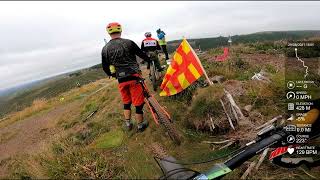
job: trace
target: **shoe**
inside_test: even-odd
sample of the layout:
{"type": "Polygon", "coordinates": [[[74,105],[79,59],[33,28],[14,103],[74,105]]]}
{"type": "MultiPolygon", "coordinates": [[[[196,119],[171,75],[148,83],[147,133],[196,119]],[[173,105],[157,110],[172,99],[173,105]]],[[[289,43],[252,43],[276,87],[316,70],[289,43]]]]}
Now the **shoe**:
{"type": "Polygon", "coordinates": [[[138,132],[143,132],[148,126],[148,121],[144,121],[138,124],[138,132]]]}
{"type": "Polygon", "coordinates": [[[133,125],[132,121],[126,121],[125,124],[126,129],[129,131],[131,131],[133,129],[133,125]]]}

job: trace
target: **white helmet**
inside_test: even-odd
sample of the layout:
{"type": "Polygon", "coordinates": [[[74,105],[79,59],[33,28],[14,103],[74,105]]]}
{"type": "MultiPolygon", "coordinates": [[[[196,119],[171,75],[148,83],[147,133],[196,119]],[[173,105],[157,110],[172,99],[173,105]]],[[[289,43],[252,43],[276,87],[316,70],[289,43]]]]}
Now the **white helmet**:
{"type": "Polygon", "coordinates": [[[151,37],[152,36],[151,32],[147,32],[143,35],[145,35],[145,37],[151,37]]]}

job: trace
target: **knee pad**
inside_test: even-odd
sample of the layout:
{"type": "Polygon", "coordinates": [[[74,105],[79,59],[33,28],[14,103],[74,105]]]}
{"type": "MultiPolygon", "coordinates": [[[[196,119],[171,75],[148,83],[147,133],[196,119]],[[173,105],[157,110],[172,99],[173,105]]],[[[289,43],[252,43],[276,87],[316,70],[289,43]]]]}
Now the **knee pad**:
{"type": "Polygon", "coordinates": [[[144,104],[143,104],[139,106],[135,106],[136,110],[136,114],[143,114],[143,108],[144,104]]]}
{"type": "Polygon", "coordinates": [[[123,108],[125,109],[123,110],[131,110],[131,103],[127,103],[129,104],[124,104],[123,108]]]}

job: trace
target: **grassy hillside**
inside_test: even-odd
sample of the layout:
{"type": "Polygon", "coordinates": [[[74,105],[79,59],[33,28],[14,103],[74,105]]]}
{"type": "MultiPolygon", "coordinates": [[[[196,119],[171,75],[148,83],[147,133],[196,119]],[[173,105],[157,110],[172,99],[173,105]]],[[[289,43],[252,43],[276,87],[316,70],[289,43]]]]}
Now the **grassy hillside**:
{"type": "MultiPolygon", "coordinates": [[[[209,76],[223,75],[226,81],[221,84],[215,84],[210,87],[203,86],[204,79],[202,78],[182,93],[172,97],[160,97],[158,92],[153,95],[170,112],[177,128],[185,140],[180,146],[174,145],[169,139],[164,130],[153,122],[149,111],[145,109],[146,117],[150,122],[150,126],[144,133],[127,132],[122,129],[123,121],[121,100],[117,87],[117,82],[107,78],[78,87],[42,102],[35,103],[30,107],[12,115],[8,120],[0,123],[0,151],[2,146],[17,143],[24,134],[15,131],[16,126],[22,126],[28,122],[38,122],[31,125],[38,126],[43,121],[50,122],[29,133],[38,135],[30,135],[29,146],[42,147],[30,152],[21,147],[16,155],[0,160],[0,170],[5,168],[4,177],[13,178],[41,178],[64,179],[95,178],[152,179],[160,177],[162,173],[153,158],[159,150],[159,146],[164,148],[167,153],[184,162],[190,162],[206,160],[227,154],[242,145],[252,140],[257,132],[255,128],[276,116],[283,113],[286,106],[283,94],[285,94],[284,73],[284,64],[285,58],[281,51],[256,50],[261,47],[251,43],[251,45],[235,45],[227,62],[213,62],[212,57],[221,53],[221,48],[212,49],[199,56],[209,76]],[[231,129],[219,101],[225,87],[234,97],[241,109],[247,105],[252,105],[252,109],[246,116],[246,124],[239,124],[235,132],[231,129]],[[227,139],[238,139],[239,143],[224,149],[220,149],[223,145],[206,144],[202,141],[220,141],[227,139]],[[271,79],[270,83],[249,80],[253,74],[265,69],[271,79]],[[210,116],[216,127],[213,132],[207,127],[210,123],[210,116]],[[18,122],[17,118],[27,112],[33,114],[26,119],[22,116],[18,122]],[[65,97],[65,101],[59,101],[60,97],[65,97]],[[93,116],[87,117],[94,112],[96,112],[93,116]],[[41,146],[37,144],[41,142],[41,146]]],[[[309,176],[320,177],[319,169],[299,169],[291,170],[280,168],[265,160],[258,170],[254,170],[247,178],[254,179],[313,179],[309,176]]],[[[250,163],[259,157],[255,156],[226,177],[232,179],[239,179],[250,163]]],[[[206,171],[215,163],[222,162],[228,158],[224,158],[207,164],[191,165],[187,167],[200,171],[206,171]]],[[[147,70],[143,75],[147,78],[147,70]]]]}
{"type": "MultiPolygon", "coordinates": [[[[243,35],[239,35],[231,36],[233,44],[248,43],[261,42],[268,41],[270,42],[282,40],[301,40],[320,36],[320,32],[319,30],[315,31],[309,30],[311,31],[277,31],[259,32],[251,34],[243,35]]],[[[228,37],[224,37],[220,36],[220,37],[209,38],[193,39],[187,39],[191,42],[194,41],[194,47],[197,48],[200,46],[202,50],[207,50],[213,48],[215,48],[221,46],[227,46],[228,44],[228,37]]],[[[171,52],[175,51],[175,50],[181,41],[182,40],[176,40],[174,41],[169,41],[168,44],[168,51],[171,52]]]]}

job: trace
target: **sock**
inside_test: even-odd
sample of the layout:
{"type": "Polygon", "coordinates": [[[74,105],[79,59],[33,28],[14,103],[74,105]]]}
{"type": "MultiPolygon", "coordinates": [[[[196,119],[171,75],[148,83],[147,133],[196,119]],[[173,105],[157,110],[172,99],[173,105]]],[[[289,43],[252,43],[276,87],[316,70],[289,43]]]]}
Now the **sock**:
{"type": "Polygon", "coordinates": [[[126,119],[125,121],[126,125],[130,125],[131,121],[130,119],[126,119]]]}
{"type": "Polygon", "coordinates": [[[144,126],[148,126],[148,122],[145,120],[141,121],[143,122],[138,123],[137,127],[138,125],[138,128],[143,128],[144,126]]]}
{"type": "Polygon", "coordinates": [[[143,121],[139,123],[138,123],[137,127],[138,125],[138,128],[142,128],[143,126],[143,121]]]}

